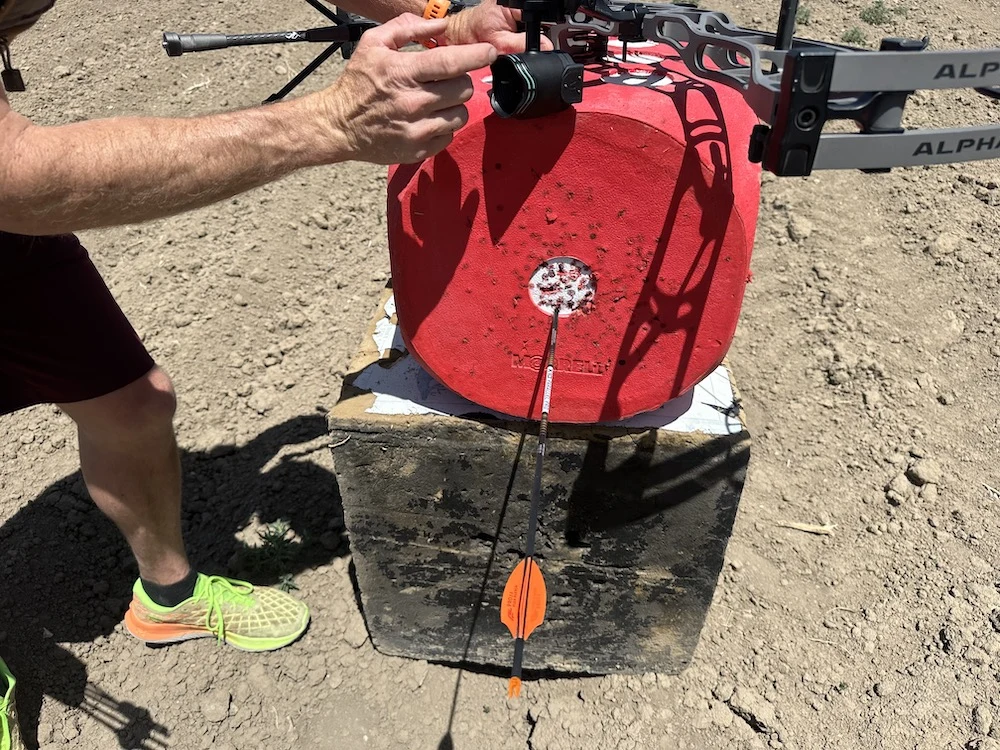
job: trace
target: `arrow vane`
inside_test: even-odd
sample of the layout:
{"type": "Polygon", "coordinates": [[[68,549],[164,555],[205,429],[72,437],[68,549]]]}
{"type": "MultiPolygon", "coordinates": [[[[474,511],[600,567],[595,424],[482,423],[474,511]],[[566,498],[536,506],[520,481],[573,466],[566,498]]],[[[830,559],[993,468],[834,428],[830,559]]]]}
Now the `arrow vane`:
{"type": "Polygon", "coordinates": [[[540,500],[542,469],[546,448],[549,411],[555,363],[555,357],[558,323],[560,309],[557,305],[553,313],[548,357],[546,371],[534,479],[531,496],[525,552],[525,557],[515,568],[510,575],[505,586],[501,608],[501,621],[507,626],[515,640],[514,658],[507,697],[520,696],[522,665],[525,641],[544,620],[546,602],[546,589],[543,575],[534,557],[534,545],[540,500]]]}

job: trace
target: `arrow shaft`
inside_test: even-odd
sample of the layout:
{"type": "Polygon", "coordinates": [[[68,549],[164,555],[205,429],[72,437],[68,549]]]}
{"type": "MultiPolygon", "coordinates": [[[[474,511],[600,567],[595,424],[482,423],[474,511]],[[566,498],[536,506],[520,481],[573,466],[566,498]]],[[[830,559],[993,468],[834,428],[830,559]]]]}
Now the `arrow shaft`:
{"type": "Polygon", "coordinates": [[[528,558],[533,557],[538,514],[540,502],[543,461],[546,450],[549,413],[554,374],[559,314],[557,308],[553,314],[543,396],[542,410],[539,434],[534,477],[533,481],[525,553],[528,558]]]}
{"type": "Polygon", "coordinates": [[[528,563],[525,567],[522,575],[521,598],[518,604],[517,636],[517,642],[520,643],[523,651],[523,641],[527,628],[528,606],[531,582],[531,575],[533,566],[530,564],[533,558],[527,557],[526,559],[528,563]]]}
{"type": "MultiPolygon", "coordinates": [[[[520,695],[521,678],[525,639],[530,631],[539,624],[544,615],[545,584],[534,560],[534,547],[540,502],[543,461],[546,453],[549,411],[555,366],[559,311],[558,306],[553,314],[543,394],[541,418],[536,456],[535,469],[531,495],[525,553],[520,583],[516,590],[517,604],[517,616],[505,621],[515,638],[514,656],[508,692],[509,698],[520,695]],[[533,605],[532,587],[536,587],[534,595],[542,600],[540,610],[537,602],[533,605]],[[529,624],[529,608],[532,612],[532,619],[529,624]]],[[[509,578],[508,587],[513,584],[509,578]]]]}
{"type": "Polygon", "coordinates": [[[519,678],[522,676],[522,667],[525,641],[521,638],[515,639],[513,663],[511,674],[512,677],[519,678]]]}

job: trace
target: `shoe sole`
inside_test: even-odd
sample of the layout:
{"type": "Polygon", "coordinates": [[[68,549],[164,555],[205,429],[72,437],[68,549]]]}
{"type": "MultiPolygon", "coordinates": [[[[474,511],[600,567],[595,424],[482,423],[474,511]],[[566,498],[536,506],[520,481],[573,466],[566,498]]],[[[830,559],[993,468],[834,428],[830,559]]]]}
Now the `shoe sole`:
{"type": "Polygon", "coordinates": [[[27,750],[21,737],[17,714],[16,699],[16,681],[4,662],[0,659],[0,688],[6,687],[0,694],[0,711],[3,715],[0,719],[0,747],[7,747],[11,750],[27,750]]]}
{"type": "MultiPolygon", "coordinates": [[[[16,702],[12,698],[7,706],[1,710],[7,711],[8,733],[7,738],[10,750],[26,750],[26,746],[21,738],[17,715],[16,702]]],[[[4,738],[0,735],[0,746],[2,746],[4,738]]]]}
{"type": "MultiPolygon", "coordinates": [[[[168,624],[159,624],[151,625],[141,622],[130,609],[125,613],[124,622],[126,630],[134,637],[150,646],[162,646],[204,638],[217,638],[214,633],[198,627],[168,624]]],[[[256,639],[233,635],[227,633],[224,637],[225,642],[238,650],[255,653],[278,650],[292,644],[300,638],[308,628],[311,619],[307,618],[302,627],[291,637],[280,639],[256,639]]]]}

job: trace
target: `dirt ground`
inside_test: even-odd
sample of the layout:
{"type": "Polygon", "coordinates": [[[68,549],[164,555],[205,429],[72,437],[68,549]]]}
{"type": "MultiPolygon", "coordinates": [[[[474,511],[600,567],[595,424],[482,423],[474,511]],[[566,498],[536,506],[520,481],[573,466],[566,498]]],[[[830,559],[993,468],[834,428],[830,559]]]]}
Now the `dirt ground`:
{"type": "MultiPolygon", "coordinates": [[[[247,563],[237,550],[261,525],[285,518],[299,535],[313,540],[289,564],[300,593],[313,607],[315,621],[305,638],[285,651],[253,656],[202,641],[155,651],[128,638],[119,624],[136,570],[121,540],[85,497],[71,423],[49,406],[0,419],[0,650],[21,680],[21,713],[42,748],[338,748],[639,749],[763,748],[1000,749],[1000,593],[997,572],[1000,489],[1000,191],[995,163],[897,171],[885,177],[839,172],[765,183],[754,273],[731,358],[755,441],[750,473],[721,581],[692,667],[683,674],[553,680],[529,685],[522,699],[507,702],[501,678],[383,656],[373,651],[355,600],[324,419],[387,276],[383,169],[357,164],[312,171],[186,217],[84,235],[112,290],[180,392],[178,431],[184,452],[187,529],[193,553],[203,570],[241,572],[247,563]],[[832,536],[816,536],[778,526],[785,521],[834,525],[832,536]]],[[[63,0],[14,51],[30,90],[13,98],[15,108],[47,125],[116,114],[184,115],[254,104],[285,82],[316,50],[263,48],[169,60],[158,47],[160,31],[297,29],[323,21],[303,3],[221,2],[114,3],[63,0]]],[[[812,0],[805,34],[834,40],[857,26],[873,45],[880,35],[931,35],[935,47],[995,46],[1000,29],[997,0],[963,0],[911,7],[877,28],[860,21],[861,2],[812,0]]],[[[915,96],[911,125],[1000,121],[998,103],[965,93],[915,96]]],[[[746,25],[774,26],[778,3],[741,1],[724,7],[746,25]]],[[[339,62],[314,79],[313,87],[336,73],[339,62]]]]}

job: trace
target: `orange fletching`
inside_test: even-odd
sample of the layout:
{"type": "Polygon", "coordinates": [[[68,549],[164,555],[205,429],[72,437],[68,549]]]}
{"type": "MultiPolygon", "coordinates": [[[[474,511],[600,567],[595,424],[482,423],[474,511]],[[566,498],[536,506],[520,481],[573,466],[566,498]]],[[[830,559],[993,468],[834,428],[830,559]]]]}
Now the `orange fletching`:
{"type": "Polygon", "coordinates": [[[501,620],[508,628],[514,638],[527,639],[533,630],[543,622],[546,608],[546,589],[541,570],[532,558],[525,558],[512,572],[505,586],[501,608],[501,620]]]}
{"type": "Polygon", "coordinates": [[[521,680],[516,677],[511,677],[509,683],[508,698],[519,697],[521,690],[521,680]]]}

